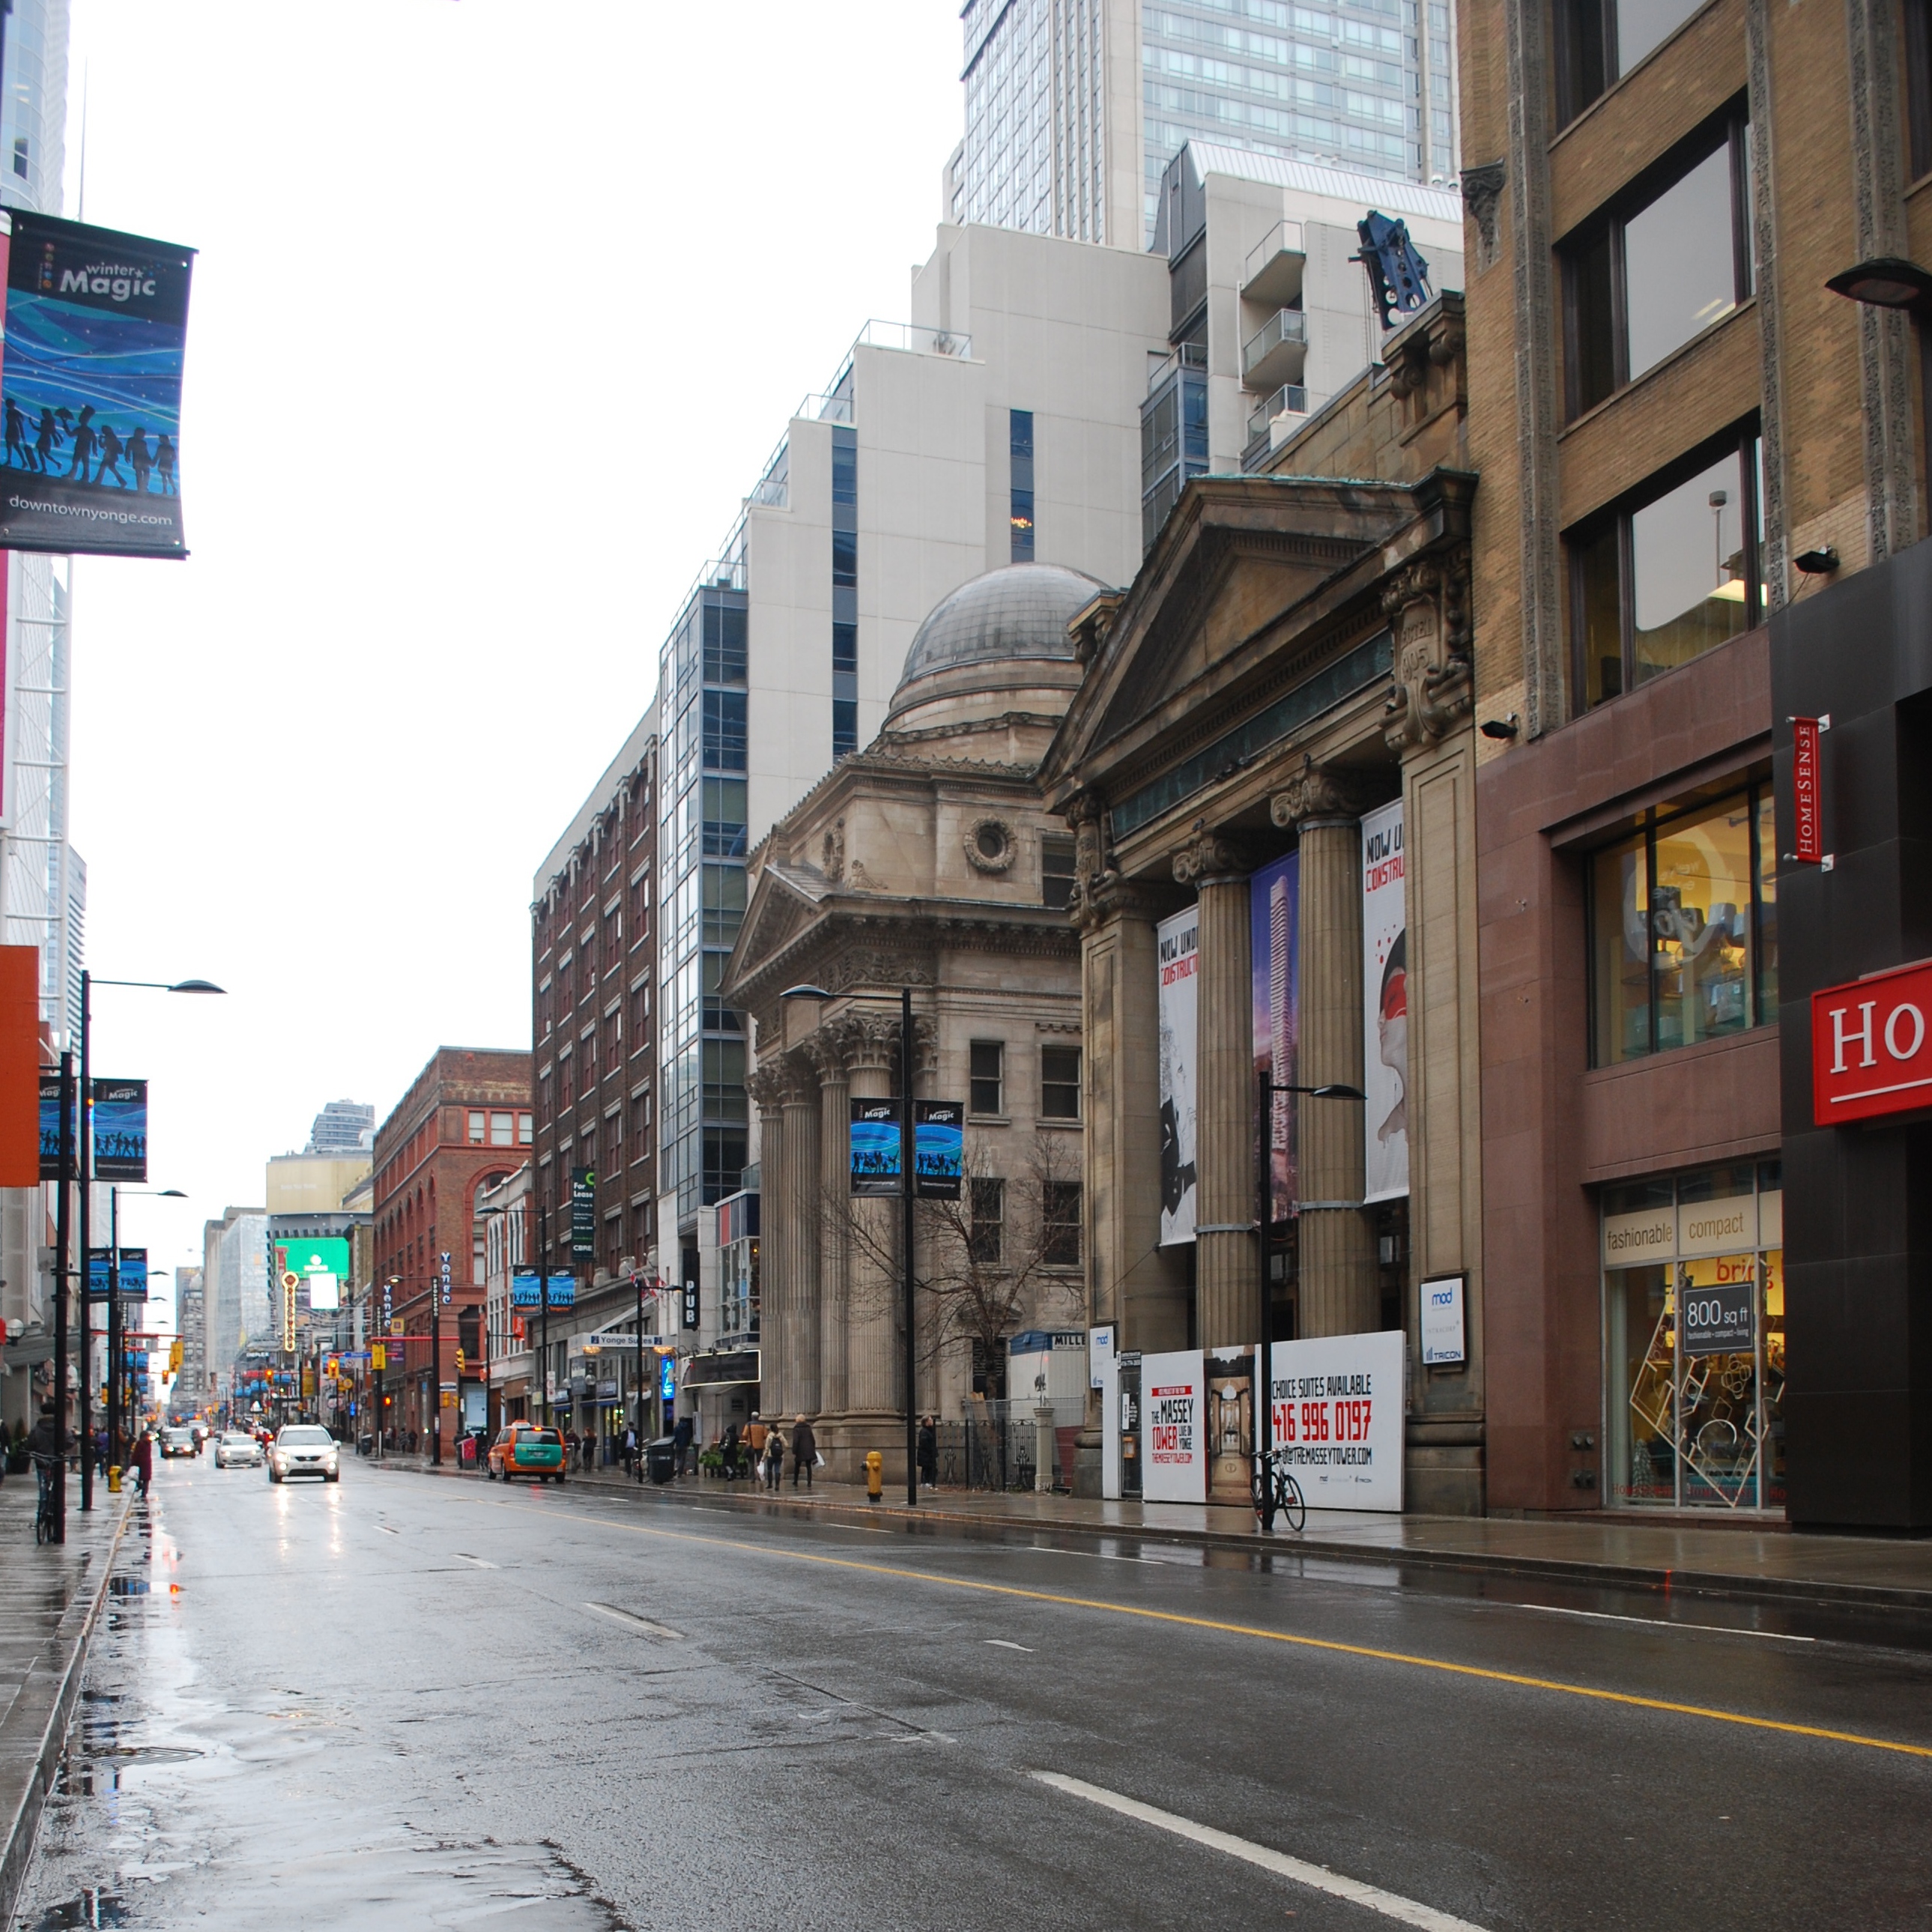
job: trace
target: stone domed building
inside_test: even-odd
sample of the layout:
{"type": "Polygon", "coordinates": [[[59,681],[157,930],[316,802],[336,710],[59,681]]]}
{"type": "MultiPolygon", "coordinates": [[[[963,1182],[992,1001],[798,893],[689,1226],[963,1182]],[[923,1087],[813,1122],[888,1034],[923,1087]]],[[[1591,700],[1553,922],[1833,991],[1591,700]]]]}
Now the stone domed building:
{"type": "Polygon", "coordinates": [[[1067,914],[1075,854],[1066,824],[1042,808],[1034,775],[1080,679],[1073,622],[1107,588],[1076,570],[1024,562],[988,572],[945,597],[917,631],[880,736],[841,762],[767,835],[748,863],[748,908],[722,990],[754,1022],[761,1214],[760,1400],[767,1415],[812,1414],[832,1475],[855,1480],[874,1448],[904,1480],[904,1406],[898,1201],[852,1199],[846,1164],[850,1102],[898,1094],[901,988],[911,987],[916,1030],[914,1096],[965,1102],[966,1178],[958,1208],[922,1203],[916,1252],[916,1406],[949,1419],[1005,1396],[1006,1340],[1022,1330],[1084,1328],[1080,945],[1067,914]],[[830,999],[780,997],[801,983],[825,988],[830,999]]]}

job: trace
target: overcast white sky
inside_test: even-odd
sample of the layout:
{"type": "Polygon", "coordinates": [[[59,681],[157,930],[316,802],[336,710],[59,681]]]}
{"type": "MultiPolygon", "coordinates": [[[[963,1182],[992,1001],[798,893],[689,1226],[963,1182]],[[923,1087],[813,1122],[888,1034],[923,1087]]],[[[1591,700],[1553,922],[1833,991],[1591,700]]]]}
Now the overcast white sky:
{"type": "Polygon", "coordinates": [[[246,0],[75,0],[67,213],[76,214],[83,74],[86,94],[86,219],[196,247],[181,466],[190,559],[182,564],[83,559],[76,565],[72,824],[89,871],[88,963],[110,978],[211,977],[230,992],[220,1001],[102,988],[95,994],[94,1067],[152,1080],[152,1184],[188,1190],[188,1202],[128,1202],[123,1239],[149,1245],[156,1267],[198,1264],[203,1218],[261,1198],[265,1157],[298,1147],[322,1101],[349,1096],[386,1112],[437,1045],[527,1046],[530,876],[648,701],[658,646],[683,590],[716,547],[801,395],[824,386],[866,317],[905,316],[909,267],[930,251],[943,167],[962,119],[957,0],[343,0],[326,8],[246,0]]]}

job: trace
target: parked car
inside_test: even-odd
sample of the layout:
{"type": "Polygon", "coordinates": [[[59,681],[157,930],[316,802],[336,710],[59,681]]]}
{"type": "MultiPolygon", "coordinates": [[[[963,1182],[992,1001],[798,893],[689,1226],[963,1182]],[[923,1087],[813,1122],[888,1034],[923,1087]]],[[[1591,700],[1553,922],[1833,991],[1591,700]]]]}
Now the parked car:
{"type": "Polygon", "coordinates": [[[163,1458],[192,1457],[199,1454],[199,1445],[191,1430],[186,1427],[166,1427],[160,1431],[160,1447],[163,1458]]]}
{"type": "Polygon", "coordinates": [[[564,1446],[560,1432],[554,1428],[542,1427],[526,1422],[514,1422],[503,1429],[489,1450],[487,1474],[493,1480],[511,1480],[523,1476],[534,1476],[540,1482],[566,1480],[564,1446]]]}
{"type": "Polygon", "coordinates": [[[296,1476],[314,1475],[333,1484],[340,1480],[340,1447],[326,1429],[316,1424],[289,1424],[281,1430],[267,1452],[270,1483],[276,1484],[296,1476]]]}
{"type": "Polygon", "coordinates": [[[214,1454],[214,1466],[218,1469],[232,1467],[260,1467],[265,1460],[262,1446],[252,1435],[239,1432],[227,1432],[218,1437],[214,1454]]]}

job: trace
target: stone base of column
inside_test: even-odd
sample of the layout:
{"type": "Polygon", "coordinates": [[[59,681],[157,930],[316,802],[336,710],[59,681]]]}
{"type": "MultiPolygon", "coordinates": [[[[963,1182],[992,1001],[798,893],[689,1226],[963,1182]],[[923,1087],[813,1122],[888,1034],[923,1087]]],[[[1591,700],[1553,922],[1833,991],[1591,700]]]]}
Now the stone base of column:
{"type": "Polygon", "coordinates": [[[1102,1432],[1098,1428],[1083,1428],[1076,1440],[1072,1492],[1076,1498],[1097,1501],[1102,1498],[1103,1446],[1102,1432]]]}
{"type": "Polygon", "coordinates": [[[1372,1231],[1364,1210],[1351,1208],[1304,1210],[1299,1221],[1299,1277],[1298,1288],[1298,1332],[1306,1338],[1372,1332],[1382,1328],[1379,1284],[1372,1231]]]}
{"type": "MultiPolygon", "coordinates": [[[[1486,1468],[1483,1424],[1479,1420],[1443,1421],[1418,1418],[1408,1420],[1405,1432],[1405,1506],[1407,1511],[1419,1514],[1479,1516],[1486,1514],[1486,1468]]],[[[1576,1492],[1575,1507],[1586,1510],[1600,1502],[1596,1490],[1576,1492]]]]}
{"type": "Polygon", "coordinates": [[[865,1456],[876,1448],[884,1457],[885,1493],[903,1501],[906,1478],[905,1422],[903,1414],[889,1411],[853,1411],[814,1418],[813,1426],[819,1451],[827,1466],[816,1473],[825,1480],[863,1485],[866,1480],[865,1456]]]}

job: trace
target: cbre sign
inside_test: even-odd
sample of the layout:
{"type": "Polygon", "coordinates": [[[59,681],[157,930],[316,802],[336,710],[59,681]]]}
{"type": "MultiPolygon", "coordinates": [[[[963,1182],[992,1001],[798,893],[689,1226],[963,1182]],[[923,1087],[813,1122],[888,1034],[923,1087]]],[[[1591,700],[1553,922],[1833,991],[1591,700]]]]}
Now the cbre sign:
{"type": "Polygon", "coordinates": [[[1815,992],[1811,998],[1814,1122],[1823,1126],[1932,1107],[1932,962],[1922,962],[1815,992]]]}

